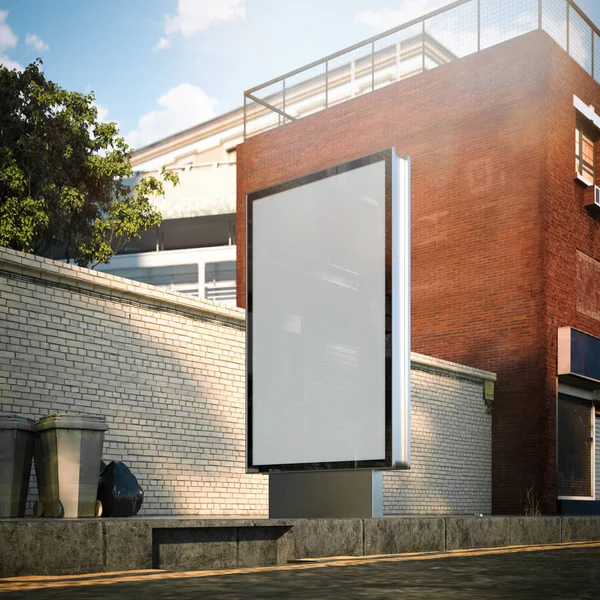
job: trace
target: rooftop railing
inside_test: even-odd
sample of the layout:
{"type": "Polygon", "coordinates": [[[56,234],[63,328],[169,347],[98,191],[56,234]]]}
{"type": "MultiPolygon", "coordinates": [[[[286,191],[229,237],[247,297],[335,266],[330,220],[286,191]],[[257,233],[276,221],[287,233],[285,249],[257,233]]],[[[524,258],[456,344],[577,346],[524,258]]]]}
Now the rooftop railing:
{"type": "Polygon", "coordinates": [[[295,70],[244,92],[244,137],[247,138],[302,118],[354,98],[524,34],[539,29],[546,31],[563,49],[595,79],[600,82],[600,31],[572,0],[458,0],[452,4],[295,70]]]}

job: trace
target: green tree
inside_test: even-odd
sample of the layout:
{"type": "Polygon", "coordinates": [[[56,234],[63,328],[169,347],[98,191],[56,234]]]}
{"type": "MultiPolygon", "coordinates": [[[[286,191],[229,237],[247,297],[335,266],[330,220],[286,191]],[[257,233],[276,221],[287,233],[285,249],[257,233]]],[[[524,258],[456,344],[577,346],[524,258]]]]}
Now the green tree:
{"type": "Polygon", "coordinates": [[[0,66],[0,246],[52,257],[63,257],[82,266],[94,266],[108,261],[115,251],[144,231],[160,223],[162,215],[151,205],[154,199],[163,195],[165,182],[178,185],[177,173],[162,170],[161,178],[145,177],[132,187],[124,181],[133,175],[130,161],[132,150],[120,136],[115,123],[98,123],[94,95],[66,91],[45,77],[39,58],[22,72],[0,66]]]}

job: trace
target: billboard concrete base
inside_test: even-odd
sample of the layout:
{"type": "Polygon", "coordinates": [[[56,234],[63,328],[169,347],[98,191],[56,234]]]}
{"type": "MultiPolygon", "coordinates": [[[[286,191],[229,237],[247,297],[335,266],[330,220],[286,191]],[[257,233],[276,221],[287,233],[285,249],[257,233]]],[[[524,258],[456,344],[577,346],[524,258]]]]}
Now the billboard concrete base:
{"type": "Polygon", "coordinates": [[[381,517],[383,513],[383,477],[381,471],[362,470],[352,471],[329,471],[269,473],[269,518],[366,518],[381,517]]]}

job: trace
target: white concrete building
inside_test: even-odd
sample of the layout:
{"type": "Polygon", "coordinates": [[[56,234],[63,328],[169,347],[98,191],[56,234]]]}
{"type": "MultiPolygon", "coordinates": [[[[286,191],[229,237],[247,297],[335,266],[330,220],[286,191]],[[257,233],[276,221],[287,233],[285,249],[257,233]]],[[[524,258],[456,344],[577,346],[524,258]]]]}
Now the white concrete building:
{"type": "Polygon", "coordinates": [[[387,40],[373,57],[361,52],[349,53],[342,51],[325,78],[323,70],[305,75],[286,89],[274,87],[271,94],[262,97],[266,105],[261,105],[261,99],[135,151],[132,160],[135,176],[131,183],[144,176],[159,175],[162,167],[178,171],[180,183],[178,187],[167,186],[166,196],[156,203],[163,216],[162,224],[143,234],[141,239],[132,241],[119,255],[113,257],[108,265],[98,265],[97,270],[210,300],[235,305],[236,294],[235,247],[236,177],[236,147],[243,139],[282,124],[285,114],[297,119],[348,100],[394,81],[407,78],[455,59],[455,55],[428,34],[410,28],[396,33],[392,42],[387,40]],[[273,113],[272,106],[281,106],[281,114],[273,113]]]}

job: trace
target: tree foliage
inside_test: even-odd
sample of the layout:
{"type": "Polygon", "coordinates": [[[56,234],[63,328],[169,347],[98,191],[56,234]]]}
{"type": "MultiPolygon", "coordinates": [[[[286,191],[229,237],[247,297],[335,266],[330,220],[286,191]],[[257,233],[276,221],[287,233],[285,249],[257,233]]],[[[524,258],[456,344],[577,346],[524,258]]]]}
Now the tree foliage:
{"type": "Polygon", "coordinates": [[[133,175],[130,162],[132,150],[120,136],[116,124],[99,122],[93,95],[66,91],[45,77],[39,59],[20,72],[0,66],[0,246],[53,257],[63,257],[84,266],[107,262],[117,249],[161,221],[161,216],[152,203],[156,197],[164,195],[165,181],[177,186],[178,174],[162,170],[162,178],[146,177],[133,186],[125,181],[133,175]]]}

